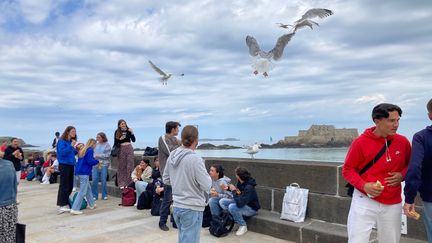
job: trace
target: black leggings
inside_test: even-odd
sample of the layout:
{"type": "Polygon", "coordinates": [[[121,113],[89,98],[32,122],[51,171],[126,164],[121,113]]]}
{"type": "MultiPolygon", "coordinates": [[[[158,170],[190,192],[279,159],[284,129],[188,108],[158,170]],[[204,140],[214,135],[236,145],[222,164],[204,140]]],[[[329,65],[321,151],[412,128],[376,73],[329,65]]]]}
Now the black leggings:
{"type": "Polygon", "coordinates": [[[74,169],[74,165],[59,164],[60,177],[60,181],[58,193],[57,204],[59,206],[64,206],[69,205],[69,197],[73,189],[74,169]]]}

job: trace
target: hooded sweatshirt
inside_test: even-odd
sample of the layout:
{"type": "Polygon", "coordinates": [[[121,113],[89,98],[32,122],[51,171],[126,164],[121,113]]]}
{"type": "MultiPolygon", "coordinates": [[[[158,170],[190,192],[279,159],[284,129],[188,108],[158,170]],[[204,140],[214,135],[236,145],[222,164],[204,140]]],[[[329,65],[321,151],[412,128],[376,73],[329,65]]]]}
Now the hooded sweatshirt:
{"type": "Polygon", "coordinates": [[[90,176],[92,172],[92,166],[93,166],[99,163],[99,161],[94,159],[94,152],[93,148],[89,147],[86,152],[84,156],[79,158],[77,163],[76,166],[75,174],[78,175],[86,175],[90,176]]]}
{"type": "Polygon", "coordinates": [[[170,153],[163,175],[163,181],[165,184],[172,185],[173,203],[173,207],[184,208],[203,212],[207,202],[208,196],[207,192],[211,189],[212,181],[206,170],[203,159],[197,155],[194,151],[188,148],[181,146],[170,153]]]}
{"type": "Polygon", "coordinates": [[[358,190],[365,194],[363,187],[368,182],[376,182],[378,179],[384,187],[383,192],[378,196],[372,199],[384,204],[396,204],[402,202],[401,193],[401,184],[394,187],[389,187],[385,182],[385,178],[390,177],[389,172],[399,172],[405,177],[411,151],[411,147],[409,141],[405,137],[398,134],[392,135],[386,138],[378,136],[373,133],[376,127],[372,127],[365,130],[363,134],[352,142],[348,152],[342,169],[342,173],[345,179],[358,190]],[[385,152],[377,162],[364,173],[360,177],[359,171],[367,165],[378,153],[386,143],[386,141],[392,140],[391,145],[387,147],[385,152]]]}
{"type": "Polygon", "coordinates": [[[237,207],[241,208],[247,205],[256,211],[260,210],[260,206],[257,194],[255,189],[256,183],[255,179],[254,178],[250,178],[242,183],[240,181],[237,183],[237,187],[240,191],[240,194],[233,192],[235,202],[237,207]]]}
{"type": "Polygon", "coordinates": [[[415,203],[413,202],[418,190],[420,193],[420,195],[423,201],[432,202],[432,131],[432,126],[429,126],[424,129],[418,132],[413,136],[412,145],[412,150],[411,157],[407,173],[405,180],[405,186],[404,190],[405,198],[405,202],[411,204],[415,203]]]}
{"type": "Polygon", "coordinates": [[[226,176],[222,176],[224,177],[220,178],[217,180],[216,181],[212,180],[212,188],[214,188],[218,194],[218,197],[221,198],[232,198],[232,192],[225,190],[222,189],[221,185],[228,185],[231,181],[231,179],[226,176]]]}

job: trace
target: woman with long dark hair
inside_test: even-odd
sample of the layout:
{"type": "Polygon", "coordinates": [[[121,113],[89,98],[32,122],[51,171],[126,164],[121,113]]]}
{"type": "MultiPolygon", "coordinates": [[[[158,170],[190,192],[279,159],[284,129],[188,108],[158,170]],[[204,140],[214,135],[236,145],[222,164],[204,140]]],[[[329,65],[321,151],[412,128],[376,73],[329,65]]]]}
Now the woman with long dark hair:
{"type": "Polygon", "coordinates": [[[74,147],[76,143],[77,139],[76,130],[74,126],[68,126],[64,131],[59,140],[57,146],[57,157],[59,164],[60,177],[60,181],[58,193],[57,204],[60,207],[59,210],[60,213],[71,211],[67,206],[69,203],[69,197],[72,191],[73,187],[74,171],[74,167],[76,163],[75,155],[78,153],[74,147]]]}
{"type": "Polygon", "coordinates": [[[132,129],[128,127],[126,121],[122,119],[119,119],[117,129],[114,134],[114,145],[120,145],[120,148],[118,158],[118,169],[117,174],[118,184],[121,190],[122,189],[127,186],[132,182],[131,178],[131,174],[134,169],[134,152],[131,143],[136,141],[136,139],[132,129]]]}
{"type": "Polygon", "coordinates": [[[110,163],[110,156],[111,148],[109,144],[105,133],[99,132],[96,137],[97,142],[96,147],[94,150],[94,155],[95,159],[99,160],[99,164],[94,166],[92,170],[92,194],[97,201],[99,192],[98,187],[99,177],[101,182],[102,196],[102,200],[107,200],[107,182],[108,170],[110,163]]]}

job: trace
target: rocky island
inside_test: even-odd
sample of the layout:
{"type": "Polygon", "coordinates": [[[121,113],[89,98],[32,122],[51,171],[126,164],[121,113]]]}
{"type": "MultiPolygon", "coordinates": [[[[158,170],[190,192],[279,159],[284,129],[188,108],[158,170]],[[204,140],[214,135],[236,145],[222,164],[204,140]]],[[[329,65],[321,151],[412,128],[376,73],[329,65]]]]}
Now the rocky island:
{"type": "Polygon", "coordinates": [[[220,145],[217,146],[210,143],[203,143],[198,146],[197,149],[206,150],[222,150],[233,149],[237,149],[241,148],[241,147],[229,145],[226,144],[220,145]]]}
{"type": "Polygon", "coordinates": [[[357,128],[346,128],[338,129],[331,125],[313,125],[307,130],[299,130],[298,135],[296,136],[285,136],[285,138],[272,145],[261,144],[261,148],[290,148],[313,147],[345,147],[350,146],[351,142],[359,136],[357,128]]]}

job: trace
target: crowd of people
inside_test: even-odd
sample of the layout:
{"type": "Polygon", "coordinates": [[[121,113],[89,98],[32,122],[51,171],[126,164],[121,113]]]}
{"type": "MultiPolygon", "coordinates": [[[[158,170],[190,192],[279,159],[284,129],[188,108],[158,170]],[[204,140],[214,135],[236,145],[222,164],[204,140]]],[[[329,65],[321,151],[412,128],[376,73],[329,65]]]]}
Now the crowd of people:
{"type": "MultiPolygon", "coordinates": [[[[119,120],[114,135],[114,145],[111,149],[104,132],[97,133],[96,139],[91,138],[84,144],[77,143],[77,133],[75,127],[69,125],[60,137],[57,133],[53,143],[54,151],[49,152],[46,159],[39,153],[30,154],[24,164],[24,152],[19,146],[19,139],[13,138],[8,147],[4,142],[0,147],[0,191],[5,192],[0,195],[0,236],[9,239],[14,235],[14,225],[17,220],[17,186],[23,173],[27,177],[32,173],[35,179],[44,184],[55,183],[60,175],[57,203],[60,213],[69,212],[74,215],[83,214],[80,209],[83,199],[87,202],[88,208],[95,209],[99,194],[99,180],[102,188],[101,199],[107,200],[106,180],[113,148],[117,149],[118,163],[117,179],[119,189],[135,188],[137,207],[144,192],[149,191],[151,198],[157,198],[160,203],[153,203],[151,211],[159,216],[159,228],[164,231],[168,231],[167,221],[170,214],[173,226],[178,228],[180,242],[199,242],[204,210],[208,207],[213,218],[228,212],[239,227],[235,235],[241,236],[247,232],[245,217],[255,216],[260,208],[255,180],[246,168],[241,167],[235,168],[236,185],[226,176],[221,165],[211,165],[208,172],[202,158],[195,153],[199,136],[197,127],[189,125],[183,128],[179,140],[180,123],[171,121],[166,123],[165,134],[160,137],[158,144],[159,152],[152,165],[150,159],[144,158],[134,167],[134,154],[132,144],[136,139],[133,131],[124,120],[119,120]],[[80,189],[72,204],[68,201],[73,189],[75,175],[77,175],[80,189]]],[[[347,223],[349,243],[369,242],[371,231],[376,226],[378,234],[378,242],[400,242],[401,210],[409,217],[418,218],[414,205],[414,199],[419,191],[422,199],[424,212],[423,218],[429,242],[432,242],[432,183],[429,179],[432,174],[432,125],[415,134],[411,145],[407,138],[397,133],[402,110],[398,105],[383,103],[374,107],[372,111],[372,119],[374,126],[365,130],[363,134],[354,140],[349,149],[341,172],[345,178],[354,188],[347,223]],[[403,188],[405,196],[405,205],[401,205],[403,188]],[[405,188],[400,184],[405,180],[405,188]]],[[[428,117],[432,121],[432,98],[427,104],[428,117]]]]}

